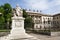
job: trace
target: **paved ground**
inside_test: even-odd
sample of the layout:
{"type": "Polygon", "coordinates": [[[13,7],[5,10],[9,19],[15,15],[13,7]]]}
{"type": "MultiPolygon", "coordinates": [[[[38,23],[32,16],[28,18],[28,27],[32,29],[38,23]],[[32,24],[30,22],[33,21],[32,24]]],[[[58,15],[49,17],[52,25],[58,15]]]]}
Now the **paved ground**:
{"type": "Polygon", "coordinates": [[[39,34],[35,34],[31,33],[30,35],[34,36],[41,40],[60,40],[60,36],[56,36],[54,37],[43,35],[39,34]]]}
{"type": "MultiPolygon", "coordinates": [[[[10,39],[12,38],[8,36],[10,35],[0,37],[0,40],[41,40],[37,38],[37,37],[26,34],[25,33],[26,39],[25,37],[23,38],[22,39],[21,36],[17,36],[21,38],[16,39],[10,39]]],[[[33,34],[32,33],[32,35],[33,35],[33,34]]],[[[12,37],[13,37],[13,36],[12,35],[12,37]]],[[[24,36],[22,36],[22,37],[23,37],[24,36]]]]}
{"type": "MultiPolygon", "coordinates": [[[[31,35],[35,37],[40,40],[60,40],[60,36],[57,36],[53,37],[45,35],[37,34],[30,33],[29,35],[31,35]]],[[[0,40],[1,40],[1,39],[0,38],[0,40]]],[[[19,38],[19,40],[20,40],[20,39],[19,38]]],[[[30,40],[31,40],[31,39],[30,38],[30,40]]],[[[35,40],[36,40],[36,39],[35,38],[35,40]]]]}

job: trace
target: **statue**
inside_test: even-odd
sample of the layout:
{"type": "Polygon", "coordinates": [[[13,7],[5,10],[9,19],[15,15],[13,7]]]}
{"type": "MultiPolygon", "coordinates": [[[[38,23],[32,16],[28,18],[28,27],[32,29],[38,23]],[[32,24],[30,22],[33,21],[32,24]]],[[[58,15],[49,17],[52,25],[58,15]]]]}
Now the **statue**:
{"type": "Polygon", "coordinates": [[[15,9],[13,9],[13,13],[14,17],[18,17],[16,16],[22,17],[23,13],[22,9],[21,9],[17,4],[15,9]]]}

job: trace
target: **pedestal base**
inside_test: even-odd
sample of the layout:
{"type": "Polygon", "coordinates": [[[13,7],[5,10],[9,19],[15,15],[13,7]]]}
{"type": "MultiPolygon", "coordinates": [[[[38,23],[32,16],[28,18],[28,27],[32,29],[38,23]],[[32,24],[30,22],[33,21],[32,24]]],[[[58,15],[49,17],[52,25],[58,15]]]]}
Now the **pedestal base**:
{"type": "Polygon", "coordinates": [[[20,28],[15,28],[10,31],[13,33],[9,34],[7,38],[10,39],[23,39],[26,38],[24,39],[28,38],[32,38],[34,36],[31,36],[26,33],[25,34],[25,30],[20,28]]]}
{"type": "Polygon", "coordinates": [[[26,37],[28,38],[22,38],[16,39],[12,39],[6,38],[9,36],[3,36],[5,37],[0,37],[0,40],[40,40],[34,37],[29,37],[31,38],[26,37]]]}

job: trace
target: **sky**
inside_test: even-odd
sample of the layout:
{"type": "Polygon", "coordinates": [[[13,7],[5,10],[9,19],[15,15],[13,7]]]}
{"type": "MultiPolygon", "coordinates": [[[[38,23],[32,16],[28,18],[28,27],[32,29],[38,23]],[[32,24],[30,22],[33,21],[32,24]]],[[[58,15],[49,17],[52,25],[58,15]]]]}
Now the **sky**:
{"type": "Polygon", "coordinates": [[[43,14],[48,14],[53,15],[59,13],[60,13],[60,0],[0,0],[0,5],[2,5],[6,3],[12,4],[11,5],[14,9],[18,3],[20,7],[24,9],[25,9],[38,10],[40,11],[41,10],[43,14]]]}

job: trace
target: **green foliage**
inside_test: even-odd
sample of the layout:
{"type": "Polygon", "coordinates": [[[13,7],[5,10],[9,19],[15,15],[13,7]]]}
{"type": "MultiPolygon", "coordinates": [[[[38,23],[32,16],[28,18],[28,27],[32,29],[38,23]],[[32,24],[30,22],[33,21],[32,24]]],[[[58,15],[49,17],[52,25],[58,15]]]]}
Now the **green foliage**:
{"type": "Polygon", "coordinates": [[[10,21],[12,16],[12,15],[13,14],[10,13],[6,14],[6,17],[7,21],[10,21]]]}
{"type": "Polygon", "coordinates": [[[12,13],[12,8],[10,4],[6,3],[5,5],[4,3],[4,11],[5,9],[4,16],[6,25],[5,28],[9,29],[10,27],[9,26],[11,25],[9,25],[11,21],[12,13]]]}
{"type": "Polygon", "coordinates": [[[4,13],[4,9],[1,5],[0,8],[0,13],[4,13]]]}
{"type": "Polygon", "coordinates": [[[32,28],[34,24],[32,18],[28,16],[28,14],[23,8],[23,17],[25,18],[24,23],[24,27],[27,28],[32,28]]]}
{"type": "Polygon", "coordinates": [[[25,28],[32,28],[33,26],[33,21],[31,17],[27,17],[25,20],[25,28]]]}
{"type": "Polygon", "coordinates": [[[0,13],[3,13],[1,14],[0,15],[0,29],[4,27],[1,25],[5,25],[4,29],[5,27],[6,29],[10,27],[8,26],[11,21],[12,13],[12,8],[10,4],[6,3],[5,4],[0,6],[0,13]]]}
{"type": "Polygon", "coordinates": [[[5,19],[4,21],[4,17],[0,16],[0,23],[4,23],[5,19]]]}
{"type": "Polygon", "coordinates": [[[23,17],[26,18],[28,17],[28,15],[24,9],[23,10],[23,17]]]}
{"type": "Polygon", "coordinates": [[[4,12],[3,16],[4,16],[6,20],[4,21],[9,21],[7,20],[11,18],[12,8],[10,4],[6,3],[6,5],[5,3],[3,7],[5,11],[4,12]]]}
{"type": "Polygon", "coordinates": [[[10,30],[9,30],[3,29],[5,30],[0,30],[0,32],[10,32],[10,30]]]}
{"type": "Polygon", "coordinates": [[[27,17],[25,20],[25,22],[30,23],[32,23],[32,18],[31,17],[27,17]]]}
{"type": "Polygon", "coordinates": [[[5,5],[4,3],[4,7],[5,13],[11,13],[12,12],[12,8],[10,4],[6,3],[5,5]]]}

